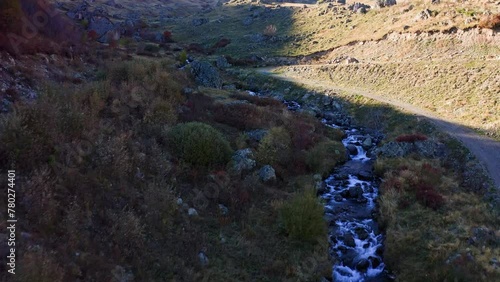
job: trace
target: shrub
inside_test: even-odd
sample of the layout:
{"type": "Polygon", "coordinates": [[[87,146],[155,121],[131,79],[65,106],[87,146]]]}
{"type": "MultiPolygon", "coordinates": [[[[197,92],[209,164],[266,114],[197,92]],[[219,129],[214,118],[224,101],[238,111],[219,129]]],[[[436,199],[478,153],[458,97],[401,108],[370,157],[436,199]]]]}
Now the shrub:
{"type": "Polygon", "coordinates": [[[281,218],[285,229],[289,236],[292,238],[303,241],[312,241],[326,233],[326,226],[323,217],[323,206],[319,202],[312,189],[307,189],[307,190],[295,196],[291,199],[284,203],[281,209],[281,218]]]}
{"type": "Polygon", "coordinates": [[[277,29],[275,25],[270,25],[266,26],[266,27],[263,32],[264,35],[267,36],[271,37],[276,35],[277,31],[277,29]]]}
{"type": "Polygon", "coordinates": [[[285,128],[281,127],[274,127],[269,130],[267,135],[263,138],[259,146],[257,153],[257,158],[261,163],[273,165],[280,164],[286,164],[290,158],[291,154],[291,139],[290,135],[285,128]]]}
{"type": "Polygon", "coordinates": [[[164,100],[158,99],[152,103],[152,109],[146,112],[146,116],[144,118],[146,122],[150,122],[156,124],[174,124],[177,120],[177,114],[176,110],[170,102],[164,100]]]}
{"type": "Polygon", "coordinates": [[[163,36],[165,40],[170,40],[172,35],[172,33],[170,31],[166,30],[163,32],[163,36]]]}
{"type": "Polygon", "coordinates": [[[247,94],[237,93],[233,93],[230,95],[230,99],[231,98],[239,100],[244,100],[249,101],[249,102],[258,106],[264,106],[262,107],[268,106],[281,108],[282,106],[284,109],[284,104],[280,101],[279,100],[267,97],[263,97],[253,96],[247,94]]]}
{"type": "Polygon", "coordinates": [[[309,168],[316,173],[319,173],[325,176],[332,171],[337,164],[341,162],[347,161],[345,148],[341,142],[327,140],[319,143],[309,151],[307,153],[306,161],[309,168]]]}
{"type": "Polygon", "coordinates": [[[152,44],[148,43],[150,44],[146,44],[144,48],[144,51],[148,52],[155,53],[159,52],[160,48],[157,44],[152,44]]]}
{"type": "Polygon", "coordinates": [[[221,103],[215,105],[214,112],[214,117],[217,122],[223,123],[234,127],[241,130],[257,129],[257,128],[261,127],[261,115],[259,109],[254,105],[246,103],[242,103],[220,104],[221,103]]]}
{"type": "Polygon", "coordinates": [[[417,133],[418,134],[413,134],[401,135],[395,138],[397,139],[394,139],[398,142],[409,142],[411,143],[417,141],[423,141],[427,140],[427,137],[425,135],[417,133]]]}
{"type": "Polygon", "coordinates": [[[180,114],[181,119],[184,121],[198,121],[207,120],[210,114],[210,110],[213,106],[214,99],[212,97],[205,95],[201,93],[190,94],[187,101],[183,105],[185,109],[180,114]]]}
{"type": "Polygon", "coordinates": [[[87,38],[92,41],[94,41],[98,39],[98,35],[96,31],[94,30],[90,30],[87,34],[87,38]]]}
{"type": "Polygon", "coordinates": [[[489,15],[484,17],[480,20],[479,25],[480,28],[484,28],[493,29],[500,28],[500,14],[497,14],[493,15],[489,15]]]}
{"type": "Polygon", "coordinates": [[[185,64],[188,58],[186,50],[183,50],[178,56],[178,58],[177,58],[180,63],[185,64]]]}
{"type": "Polygon", "coordinates": [[[231,40],[226,38],[223,38],[219,40],[212,46],[212,49],[216,49],[225,47],[231,43],[231,40]]]}
{"type": "Polygon", "coordinates": [[[169,144],[173,152],[177,157],[181,158],[187,162],[196,166],[213,167],[211,166],[225,164],[228,162],[232,152],[228,142],[222,134],[210,125],[198,122],[190,122],[188,123],[179,124],[172,128],[168,135],[169,144]]]}
{"type": "Polygon", "coordinates": [[[427,185],[423,183],[420,183],[416,188],[416,197],[419,202],[423,205],[432,209],[436,210],[441,207],[444,203],[444,199],[442,195],[435,191],[434,187],[427,185]]]}

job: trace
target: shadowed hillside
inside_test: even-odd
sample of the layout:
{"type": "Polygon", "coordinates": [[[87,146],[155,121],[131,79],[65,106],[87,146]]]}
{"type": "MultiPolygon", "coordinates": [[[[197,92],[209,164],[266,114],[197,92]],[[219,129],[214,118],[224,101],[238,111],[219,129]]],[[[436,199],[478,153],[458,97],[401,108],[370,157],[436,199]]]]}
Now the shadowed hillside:
{"type": "MultiPolygon", "coordinates": [[[[0,201],[0,210],[15,209],[15,233],[7,229],[13,213],[0,213],[0,238],[4,241],[15,236],[15,266],[9,256],[14,251],[0,244],[0,281],[287,281],[330,282],[342,278],[353,281],[380,279],[384,281],[497,281],[500,277],[499,194],[480,161],[458,141],[443,133],[429,120],[382,101],[399,100],[443,113],[458,114],[486,132],[498,132],[498,75],[494,66],[500,55],[496,17],[498,8],[493,1],[367,1],[360,3],[337,1],[206,1],[112,0],[43,2],[22,0],[0,3],[0,175],[2,192],[16,201],[0,201]],[[279,67],[277,76],[272,75],[262,66],[279,67]],[[364,94],[373,91],[385,98],[378,100],[364,94]],[[6,271],[16,269],[15,277],[6,271]]],[[[451,128],[460,126],[456,120],[445,121],[438,115],[434,120],[451,128]]],[[[470,141],[481,142],[481,136],[471,133],[470,141]]]]}

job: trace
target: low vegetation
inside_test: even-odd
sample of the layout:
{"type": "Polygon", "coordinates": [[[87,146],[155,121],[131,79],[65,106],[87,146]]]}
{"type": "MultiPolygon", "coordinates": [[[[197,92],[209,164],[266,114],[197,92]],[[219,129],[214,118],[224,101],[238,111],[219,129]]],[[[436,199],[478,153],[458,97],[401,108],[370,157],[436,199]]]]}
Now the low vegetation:
{"type": "Polygon", "coordinates": [[[286,203],[285,203],[281,209],[281,215],[284,227],[289,236],[298,240],[307,242],[316,240],[326,232],[326,226],[325,222],[322,218],[324,211],[323,205],[319,202],[315,192],[313,189],[309,189],[295,196],[286,203]]]}
{"type": "Polygon", "coordinates": [[[222,134],[214,128],[206,124],[194,122],[175,125],[168,134],[168,142],[170,145],[174,154],[191,164],[199,166],[210,167],[216,165],[224,165],[229,161],[232,151],[228,142],[222,134]]]}
{"type": "MultiPolygon", "coordinates": [[[[269,99],[256,98],[238,90],[227,91],[202,87],[190,94],[182,94],[182,88],[192,86],[192,80],[186,72],[175,68],[175,61],[134,59],[122,62],[105,62],[94,75],[94,81],[60,85],[48,83],[39,98],[31,103],[17,102],[12,112],[3,116],[0,128],[0,167],[5,168],[15,166],[20,176],[17,183],[18,192],[23,195],[16,210],[18,218],[22,218],[18,231],[25,235],[19,238],[17,281],[70,281],[79,279],[102,281],[115,279],[156,280],[216,281],[243,280],[275,281],[287,277],[294,280],[309,281],[331,276],[331,265],[327,253],[328,246],[321,205],[313,193],[305,192],[314,182],[311,176],[316,171],[295,164],[305,162],[303,157],[290,159],[292,153],[310,149],[316,141],[304,147],[293,140],[292,125],[303,118],[287,111],[281,104],[269,99]],[[258,155],[258,167],[271,163],[276,164],[277,182],[268,185],[260,181],[256,170],[235,176],[227,172],[227,164],[239,137],[253,127],[270,131],[260,145],[249,140],[241,141],[258,155]],[[220,108],[239,109],[240,104],[260,114],[248,116],[227,115],[225,119],[217,114],[220,108]],[[208,257],[209,263],[200,260],[200,252],[208,257]],[[299,183],[296,178],[310,179],[299,183]]],[[[302,122],[321,139],[326,131],[317,120],[304,118],[302,122]]]]}
{"type": "Polygon", "coordinates": [[[481,195],[470,192],[460,186],[454,174],[436,160],[413,158],[377,160],[376,171],[383,179],[380,189],[381,194],[379,199],[380,209],[379,222],[384,226],[386,237],[386,249],[384,258],[389,267],[395,271],[400,279],[406,281],[419,281],[426,279],[433,281],[443,281],[453,279],[460,281],[496,281],[500,275],[491,262],[499,255],[498,242],[492,238],[495,228],[499,223],[498,218],[488,205],[481,199],[481,195]]]}

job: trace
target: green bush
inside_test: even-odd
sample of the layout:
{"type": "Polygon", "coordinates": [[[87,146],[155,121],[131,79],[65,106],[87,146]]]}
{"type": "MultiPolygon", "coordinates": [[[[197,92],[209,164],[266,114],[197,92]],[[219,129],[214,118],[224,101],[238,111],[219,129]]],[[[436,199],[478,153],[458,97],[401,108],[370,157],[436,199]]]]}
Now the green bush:
{"type": "Polygon", "coordinates": [[[322,174],[324,176],[331,172],[338,163],[347,161],[345,148],[341,142],[334,141],[330,140],[326,140],[319,143],[317,145],[307,152],[306,162],[308,166],[313,172],[322,174]]]}
{"type": "Polygon", "coordinates": [[[148,52],[155,53],[159,52],[160,48],[157,44],[146,44],[144,50],[144,51],[148,52]]]}
{"type": "Polygon", "coordinates": [[[270,129],[268,133],[262,140],[260,144],[258,149],[257,156],[259,162],[272,165],[281,164],[285,166],[290,159],[292,143],[290,135],[286,129],[282,127],[275,127],[270,129]]]}
{"type": "Polygon", "coordinates": [[[188,123],[179,124],[172,128],[168,135],[169,144],[174,154],[185,161],[196,166],[213,167],[211,166],[225,164],[229,161],[232,151],[228,142],[220,132],[211,126],[200,122],[190,122],[188,123]]]}
{"type": "Polygon", "coordinates": [[[326,234],[326,226],[323,217],[324,212],[322,204],[318,200],[312,188],[307,190],[295,196],[286,202],[281,209],[281,218],[285,229],[291,238],[297,239],[303,241],[313,241],[320,236],[326,234]]]}

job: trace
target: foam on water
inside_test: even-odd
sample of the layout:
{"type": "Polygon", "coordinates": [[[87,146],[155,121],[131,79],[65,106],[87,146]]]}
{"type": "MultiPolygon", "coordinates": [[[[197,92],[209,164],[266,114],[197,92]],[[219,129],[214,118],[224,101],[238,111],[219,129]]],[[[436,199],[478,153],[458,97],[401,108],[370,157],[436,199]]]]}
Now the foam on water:
{"type": "MultiPolygon", "coordinates": [[[[348,282],[375,281],[379,282],[391,281],[382,259],[383,247],[383,236],[379,233],[377,224],[371,217],[375,206],[375,202],[378,195],[378,190],[374,182],[362,180],[355,175],[349,174],[338,179],[333,174],[325,180],[327,192],[320,196],[326,200],[325,215],[330,222],[330,254],[338,261],[333,267],[333,281],[348,282]],[[355,193],[359,193],[359,186],[362,190],[362,196],[356,199],[343,197],[349,195],[351,187],[356,187],[355,193]]],[[[368,136],[363,135],[358,129],[347,129],[322,119],[322,123],[329,127],[345,130],[347,137],[341,142],[346,146],[355,146],[356,154],[350,154],[351,161],[366,165],[371,160],[367,155],[367,151],[361,146],[368,136]]],[[[292,111],[297,111],[301,109],[301,105],[295,101],[287,101],[282,102],[292,111]]]]}

